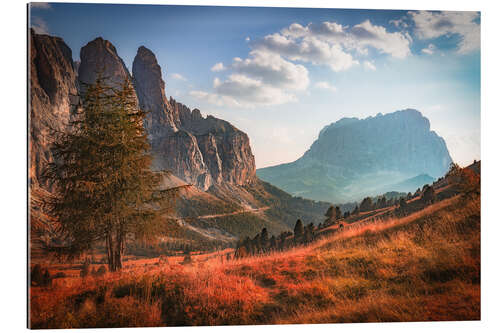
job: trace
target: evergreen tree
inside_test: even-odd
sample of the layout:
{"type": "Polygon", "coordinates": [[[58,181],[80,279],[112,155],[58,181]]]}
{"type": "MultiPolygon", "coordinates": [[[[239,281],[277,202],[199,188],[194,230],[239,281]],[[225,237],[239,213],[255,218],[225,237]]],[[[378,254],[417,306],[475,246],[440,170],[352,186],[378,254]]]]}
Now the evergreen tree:
{"type": "Polygon", "coordinates": [[[304,233],[304,229],[302,221],[299,219],[298,219],[294,228],[294,237],[297,241],[298,240],[302,238],[304,233]]]}
{"type": "Polygon", "coordinates": [[[68,133],[57,133],[58,138],[53,147],[56,162],[50,164],[43,175],[55,181],[57,192],[55,198],[46,201],[49,210],[60,222],[65,246],[58,249],[60,254],[66,254],[71,258],[91,249],[96,242],[106,242],[107,258],[110,271],[121,270],[127,236],[144,237],[153,233],[159,221],[159,216],[171,210],[176,190],[158,190],[161,175],[150,170],[151,157],[148,153],[150,148],[143,124],[145,113],[138,108],[132,84],[128,79],[117,89],[106,84],[100,73],[94,84],[85,85],[85,91],[82,108],[75,111],[68,133]]]}
{"type": "Polygon", "coordinates": [[[329,220],[334,219],[335,215],[335,209],[333,205],[331,205],[328,209],[326,213],[325,214],[325,218],[326,216],[328,221],[329,220]]]}
{"type": "Polygon", "coordinates": [[[269,236],[266,228],[263,228],[260,235],[260,241],[262,249],[263,249],[267,248],[269,240],[269,236]]]}
{"type": "Polygon", "coordinates": [[[313,223],[309,223],[305,228],[305,241],[308,242],[312,241],[314,238],[314,225],[313,223]]]}
{"type": "Polygon", "coordinates": [[[363,212],[371,210],[373,206],[372,201],[370,197],[365,197],[367,198],[364,198],[359,207],[359,211],[363,212]]]}
{"type": "Polygon", "coordinates": [[[342,214],[339,206],[336,206],[335,209],[335,216],[336,220],[338,220],[342,218],[342,214]]]}
{"type": "Polygon", "coordinates": [[[256,254],[260,252],[261,250],[261,245],[260,234],[257,234],[252,240],[251,242],[253,250],[251,252],[252,254],[256,254]]]}
{"type": "Polygon", "coordinates": [[[436,197],[435,194],[434,188],[432,186],[428,186],[424,188],[421,200],[426,204],[430,204],[434,202],[436,197]]]}
{"type": "Polygon", "coordinates": [[[272,235],[269,242],[269,248],[272,250],[276,249],[277,245],[277,241],[275,236],[273,235],[272,235]]]}

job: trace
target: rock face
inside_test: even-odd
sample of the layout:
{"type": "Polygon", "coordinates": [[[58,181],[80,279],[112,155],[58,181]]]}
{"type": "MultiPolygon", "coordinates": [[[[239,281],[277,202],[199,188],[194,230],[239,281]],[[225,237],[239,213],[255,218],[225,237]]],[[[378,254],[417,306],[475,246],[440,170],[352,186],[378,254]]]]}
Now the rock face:
{"type": "Polygon", "coordinates": [[[244,185],[255,181],[255,166],[254,157],[251,151],[248,136],[227,122],[211,116],[203,117],[198,109],[191,110],[184,105],[171,98],[167,100],[165,93],[165,84],[162,78],[161,69],[154,54],[148,49],[141,45],[133,62],[133,69],[134,85],[141,108],[150,112],[146,124],[154,156],[154,168],[160,170],[168,169],[173,171],[176,176],[205,190],[214,185],[219,185],[225,182],[237,185],[244,185]]]}
{"type": "Polygon", "coordinates": [[[133,63],[133,67],[134,87],[140,100],[140,105],[142,109],[149,112],[145,124],[146,129],[151,136],[157,139],[177,130],[172,109],[165,95],[165,84],[162,78],[161,69],[157,62],[155,55],[147,48],[141,46],[138,51],[133,63]]]}
{"type": "Polygon", "coordinates": [[[51,192],[52,184],[41,179],[41,172],[45,165],[54,159],[50,148],[54,140],[54,131],[65,131],[70,118],[70,111],[78,101],[78,95],[76,75],[74,70],[71,50],[61,38],[36,34],[31,29],[30,34],[29,90],[30,94],[29,125],[29,151],[30,165],[29,174],[31,186],[40,187],[51,192]]]}
{"type": "MultiPolygon", "coordinates": [[[[118,86],[127,78],[131,80],[130,74],[123,61],[118,55],[115,47],[110,42],[99,37],[85,45],[80,52],[80,57],[81,61],[78,67],[78,77],[79,81],[87,84],[95,82],[98,73],[101,73],[104,77],[109,79],[109,84],[116,86],[118,86]]],[[[82,85],[80,89],[84,90],[84,85],[82,85]]]]}
{"type": "MultiPolygon", "coordinates": [[[[114,47],[109,41],[98,37],[83,47],[80,53],[80,62],[73,62],[71,50],[60,38],[43,35],[38,35],[31,31],[30,82],[30,178],[32,183],[39,184],[41,171],[46,163],[53,160],[50,147],[54,139],[51,130],[65,131],[70,117],[70,110],[79,103],[79,96],[84,95],[85,83],[94,83],[98,72],[108,79],[110,84],[118,86],[126,79],[130,79],[134,85],[140,107],[149,112],[145,125],[151,143],[155,170],[171,170],[176,176],[207,191],[212,185],[220,185],[224,183],[235,185],[245,185],[255,181],[255,163],[247,135],[225,121],[209,116],[205,118],[198,109],[191,110],[173,99],[167,100],[165,93],[165,84],[162,79],[161,70],[154,54],[145,47],[140,47],[133,63],[133,78],[114,47]]],[[[48,190],[51,184],[43,184],[48,190]]]]}
{"type": "MultiPolygon", "coordinates": [[[[404,181],[419,175],[426,174],[434,178],[442,176],[448,169],[451,159],[444,140],[431,130],[429,120],[416,110],[408,109],[384,115],[379,115],[360,120],[356,118],[344,118],[323,128],[318,138],[301,158],[294,162],[258,170],[259,177],[289,192],[306,197],[337,202],[349,200],[357,200],[367,195],[375,195],[389,185],[404,181]]],[[[416,189],[404,189],[408,191],[416,189]]]]}

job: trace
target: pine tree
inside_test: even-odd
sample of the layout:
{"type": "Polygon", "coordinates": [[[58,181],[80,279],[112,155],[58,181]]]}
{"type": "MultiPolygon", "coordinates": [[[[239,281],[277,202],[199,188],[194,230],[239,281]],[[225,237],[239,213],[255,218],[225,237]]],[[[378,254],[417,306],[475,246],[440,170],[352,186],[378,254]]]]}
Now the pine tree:
{"type": "Polygon", "coordinates": [[[423,192],[421,199],[425,204],[430,204],[434,202],[436,198],[435,192],[433,187],[431,186],[425,186],[423,192]]]}
{"type": "Polygon", "coordinates": [[[334,219],[335,215],[335,209],[333,205],[330,205],[330,206],[325,214],[325,218],[326,216],[328,221],[329,220],[334,219]]]}
{"type": "Polygon", "coordinates": [[[85,85],[85,92],[82,108],[76,111],[71,122],[69,133],[58,133],[58,139],[52,148],[57,161],[48,165],[44,176],[55,181],[57,188],[57,195],[45,203],[50,211],[59,221],[65,241],[65,246],[58,249],[61,254],[66,254],[71,258],[91,249],[96,242],[104,242],[106,246],[109,271],[121,270],[127,236],[144,237],[153,233],[158,225],[159,216],[171,210],[176,190],[159,190],[160,174],[150,171],[151,157],[148,153],[150,149],[143,124],[145,113],[138,108],[133,88],[129,80],[124,81],[120,87],[114,88],[106,84],[104,79],[100,73],[94,84],[85,85]]]}
{"type": "Polygon", "coordinates": [[[273,235],[272,235],[269,242],[269,247],[271,250],[275,250],[277,246],[277,240],[275,236],[273,235]]]}
{"type": "Polygon", "coordinates": [[[268,233],[266,228],[263,228],[260,235],[260,243],[262,249],[266,249],[268,247],[269,237],[268,233]]]}
{"type": "Polygon", "coordinates": [[[308,242],[312,241],[314,238],[314,225],[311,221],[305,228],[305,241],[308,242]]]}
{"type": "Polygon", "coordinates": [[[336,206],[335,209],[335,216],[336,220],[338,220],[342,218],[342,214],[339,206],[336,206]]]}
{"type": "Polygon", "coordinates": [[[299,219],[298,219],[294,228],[294,236],[296,240],[297,240],[301,239],[304,233],[304,229],[302,221],[299,219]]]}
{"type": "Polygon", "coordinates": [[[369,211],[373,209],[373,206],[372,201],[370,197],[365,197],[367,198],[364,198],[359,207],[359,211],[362,212],[369,211]]]}

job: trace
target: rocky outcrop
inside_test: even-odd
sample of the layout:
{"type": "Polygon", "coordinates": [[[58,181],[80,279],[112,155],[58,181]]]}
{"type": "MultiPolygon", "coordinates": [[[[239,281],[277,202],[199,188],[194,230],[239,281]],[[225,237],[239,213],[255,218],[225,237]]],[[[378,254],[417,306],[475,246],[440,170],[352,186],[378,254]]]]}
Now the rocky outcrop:
{"type": "Polygon", "coordinates": [[[30,162],[29,174],[31,186],[38,186],[51,192],[52,187],[51,183],[41,178],[42,171],[46,164],[54,160],[51,147],[57,131],[62,132],[66,131],[72,109],[78,102],[77,80],[73,65],[72,52],[61,38],[37,34],[30,29],[29,95],[30,99],[29,120],[29,156],[30,162]]]}
{"type": "MultiPolygon", "coordinates": [[[[357,200],[368,195],[376,195],[388,190],[388,186],[405,181],[419,175],[426,174],[434,178],[442,176],[448,169],[451,159],[444,140],[431,130],[429,120],[416,110],[408,109],[392,113],[370,117],[361,120],[356,118],[344,118],[323,128],[318,138],[301,158],[294,162],[258,170],[259,177],[291,193],[314,199],[338,202],[357,200]]],[[[406,192],[416,188],[404,188],[406,192]]]]}
{"type": "Polygon", "coordinates": [[[161,68],[158,64],[155,55],[147,48],[141,46],[138,51],[133,63],[133,68],[132,68],[134,87],[139,98],[140,106],[143,110],[148,111],[145,127],[152,138],[158,139],[170,133],[177,131],[176,120],[173,119],[174,114],[168,100],[165,95],[165,84],[162,78],[161,72],[161,68]]]}
{"type": "Polygon", "coordinates": [[[126,78],[131,79],[130,74],[123,61],[118,55],[115,47],[108,41],[98,37],[83,47],[80,52],[80,63],[78,67],[78,80],[84,84],[81,87],[82,92],[85,88],[85,84],[90,84],[95,82],[97,75],[101,74],[103,78],[107,79],[109,84],[116,87],[120,86],[126,78]]]}
{"type": "Polygon", "coordinates": [[[166,100],[165,85],[161,75],[161,69],[154,54],[142,45],[138,51],[133,63],[132,73],[140,107],[150,112],[146,126],[149,136],[154,156],[154,167],[161,170],[166,169],[172,170],[176,176],[205,190],[211,186],[226,182],[237,185],[244,185],[255,181],[255,166],[254,157],[251,151],[248,136],[227,122],[211,116],[205,118],[198,109],[191,110],[186,106],[172,99],[166,100]]]}

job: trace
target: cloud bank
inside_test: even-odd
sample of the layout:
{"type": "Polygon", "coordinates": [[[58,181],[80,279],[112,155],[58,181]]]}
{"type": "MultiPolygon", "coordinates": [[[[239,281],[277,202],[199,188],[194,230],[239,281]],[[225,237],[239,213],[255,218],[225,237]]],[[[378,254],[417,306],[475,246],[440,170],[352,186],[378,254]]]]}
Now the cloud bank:
{"type": "MultiPolygon", "coordinates": [[[[277,32],[255,39],[245,38],[250,48],[247,59],[235,58],[229,66],[219,62],[212,66],[211,72],[228,71],[225,79],[215,78],[213,82],[213,91],[191,91],[192,96],[220,106],[255,107],[262,105],[275,105],[297,101],[299,93],[306,91],[310,85],[309,71],[305,66],[318,66],[325,67],[333,73],[346,71],[361,65],[366,71],[377,71],[373,58],[383,56],[396,59],[404,59],[412,55],[411,47],[414,38],[431,41],[442,36],[458,35],[460,39],[457,46],[457,53],[463,54],[476,50],[480,47],[480,35],[479,12],[436,12],[418,11],[408,13],[399,19],[394,19],[387,23],[400,31],[389,31],[385,26],[373,24],[369,19],[352,26],[343,25],[332,21],[305,24],[293,23],[277,32]]],[[[431,56],[437,49],[435,43],[430,43],[419,52],[431,56]]],[[[335,87],[331,86],[325,81],[314,83],[314,88],[335,91],[335,87]]]]}

